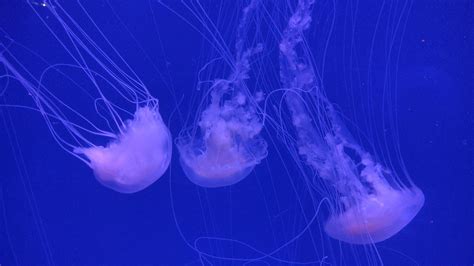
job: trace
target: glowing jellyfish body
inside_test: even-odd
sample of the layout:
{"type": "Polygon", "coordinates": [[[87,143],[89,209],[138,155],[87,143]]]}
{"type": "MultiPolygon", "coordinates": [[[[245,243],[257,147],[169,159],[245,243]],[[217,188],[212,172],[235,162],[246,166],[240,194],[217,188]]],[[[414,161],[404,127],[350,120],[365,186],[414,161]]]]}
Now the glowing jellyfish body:
{"type": "Polygon", "coordinates": [[[304,43],[303,31],[309,28],[311,21],[312,0],[300,0],[296,9],[289,21],[280,43],[280,76],[283,86],[287,90],[285,100],[291,113],[292,121],[297,133],[298,148],[300,155],[304,157],[306,162],[326,183],[330,184],[336,194],[328,195],[333,198],[331,213],[324,227],[327,234],[335,239],[354,244],[369,244],[385,240],[396,234],[412,220],[424,204],[424,196],[421,190],[414,185],[407,176],[409,186],[404,185],[398,177],[384,166],[373,159],[371,155],[358,145],[339,118],[332,105],[316,82],[317,77],[308,57],[308,48],[304,43]]]}
{"type": "MultiPolygon", "coordinates": [[[[424,196],[421,190],[415,186],[405,187],[398,183],[392,172],[373,160],[372,156],[363,150],[356,144],[352,143],[352,137],[343,135],[348,134],[338,127],[333,131],[334,137],[326,137],[327,143],[334,148],[328,153],[324,165],[332,164],[337,169],[332,169],[332,174],[323,169],[323,165],[312,164],[318,169],[321,176],[333,184],[336,190],[341,196],[341,209],[333,212],[326,222],[325,231],[333,238],[352,244],[366,244],[378,242],[385,240],[396,234],[412,220],[424,204],[424,196]],[[393,184],[388,182],[393,180],[393,184]]],[[[332,121],[339,121],[336,117],[332,121]]]]}
{"type": "Polygon", "coordinates": [[[377,194],[368,194],[357,203],[341,213],[334,214],[327,220],[324,228],[328,235],[334,238],[348,243],[359,244],[364,244],[383,241],[398,233],[402,229],[412,220],[422,207],[424,202],[424,197],[422,192],[417,188],[397,190],[385,185],[377,188],[377,194]]]}
{"type": "Polygon", "coordinates": [[[262,128],[262,125],[255,113],[247,104],[246,97],[242,94],[222,103],[221,99],[228,88],[228,82],[220,80],[215,85],[212,95],[212,102],[202,114],[199,124],[203,139],[183,138],[178,140],[178,148],[182,167],[186,175],[193,183],[205,187],[220,187],[234,184],[245,178],[266,154],[266,142],[258,136],[262,128]]]}
{"type": "Polygon", "coordinates": [[[105,186],[119,192],[126,193],[133,193],[141,190],[147,187],[161,177],[168,167],[171,159],[172,147],[171,135],[168,129],[164,123],[158,111],[146,106],[138,108],[132,120],[125,121],[125,127],[122,132],[118,135],[116,140],[111,141],[106,147],[100,146],[96,146],[88,148],[76,148],[74,152],[85,155],[90,162],[89,166],[93,169],[95,175],[99,182],[105,186]]]}
{"type": "MultiPolygon", "coordinates": [[[[92,37],[60,6],[56,1],[53,5],[44,5],[56,20],[43,21],[47,27],[66,51],[73,63],[64,63],[46,66],[40,77],[35,77],[27,67],[17,57],[22,54],[11,52],[15,46],[14,40],[7,45],[0,44],[4,48],[0,54],[0,63],[4,64],[5,77],[18,81],[32,99],[37,108],[27,108],[37,110],[43,116],[52,135],[62,149],[84,162],[92,169],[98,181],[106,187],[122,193],[133,193],[148,187],[161,177],[168,167],[171,159],[172,141],[171,134],[163,121],[158,109],[158,100],[151,95],[147,88],[102,33],[100,34],[110,46],[107,51],[96,43],[92,37]],[[87,108],[80,105],[74,108],[55,93],[67,90],[71,93],[65,98],[72,99],[75,105],[75,93],[89,100],[87,107],[95,111],[94,113],[86,112],[87,108]],[[73,87],[60,87],[58,91],[50,89],[57,83],[63,84],[64,80],[56,80],[47,87],[44,80],[49,72],[59,73],[59,77],[64,77],[73,87]],[[48,23],[58,22],[70,38],[60,39],[57,32],[53,31],[48,23]],[[100,142],[106,143],[105,147],[96,144],[100,142]],[[72,71],[73,75],[66,75],[72,71]],[[112,60],[114,55],[117,61],[112,60]]],[[[41,57],[38,62],[46,62],[41,57]]],[[[33,5],[32,9],[37,12],[33,5]]]]}
{"type": "Polygon", "coordinates": [[[251,96],[245,83],[248,78],[248,73],[250,68],[249,57],[261,51],[262,47],[258,45],[243,52],[244,33],[251,11],[255,8],[257,1],[252,1],[245,9],[238,28],[235,62],[232,67],[233,71],[228,80],[221,79],[215,80],[210,88],[211,102],[200,115],[198,125],[200,134],[186,134],[177,140],[177,145],[180,155],[180,160],[183,170],[190,181],[200,186],[207,187],[220,187],[234,184],[244,179],[261,160],[267,156],[267,144],[259,135],[263,126],[257,113],[256,103],[262,98],[260,93],[251,96]]]}
{"type": "Polygon", "coordinates": [[[206,131],[205,136],[206,151],[200,154],[182,150],[181,163],[185,172],[192,182],[207,187],[215,187],[229,185],[233,184],[245,178],[257,162],[247,162],[245,155],[234,142],[234,138],[236,131],[240,133],[242,129],[242,124],[235,120],[240,118],[234,114],[235,109],[229,109],[234,117],[229,119],[222,118],[220,107],[212,105],[202,115],[201,127],[206,131]]]}

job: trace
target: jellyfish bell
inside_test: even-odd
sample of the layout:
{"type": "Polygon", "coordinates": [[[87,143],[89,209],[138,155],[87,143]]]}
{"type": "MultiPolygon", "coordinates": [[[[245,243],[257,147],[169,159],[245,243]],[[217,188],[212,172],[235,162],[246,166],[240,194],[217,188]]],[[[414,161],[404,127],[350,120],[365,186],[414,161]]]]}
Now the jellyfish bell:
{"type": "Polygon", "coordinates": [[[333,238],[352,244],[367,244],[376,243],[388,239],[404,228],[416,215],[424,204],[424,194],[418,187],[411,182],[407,185],[397,176],[383,165],[374,160],[370,153],[366,152],[357,144],[352,136],[331,108],[328,115],[335,124],[335,129],[332,134],[328,134],[325,139],[329,146],[328,159],[336,170],[332,169],[336,176],[331,176],[327,173],[320,172],[321,176],[331,182],[340,196],[334,200],[337,206],[331,213],[325,224],[324,228],[327,234],[333,238]]]}
{"type": "Polygon", "coordinates": [[[406,226],[416,215],[424,204],[424,196],[421,190],[416,187],[399,190],[390,187],[380,188],[387,191],[379,193],[367,195],[358,203],[339,213],[335,213],[330,216],[326,222],[324,228],[327,234],[333,238],[347,243],[356,244],[369,244],[383,241],[391,237],[396,234],[406,226]]]}
{"type": "MultiPolygon", "coordinates": [[[[219,187],[231,185],[239,182],[247,176],[259,162],[255,160],[248,160],[242,152],[238,148],[230,147],[226,148],[222,147],[216,147],[208,146],[208,150],[204,153],[198,154],[192,152],[182,151],[182,155],[180,161],[182,167],[188,179],[197,185],[204,187],[219,187]]],[[[186,148],[183,147],[179,150],[186,149],[186,148]]]]}
{"type": "Polygon", "coordinates": [[[105,186],[116,191],[123,193],[133,193],[141,190],[147,187],[161,177],[168,167],[170,163],[172,150],[172,144],[171,135],[169,131],[156,108],[151,108],[147,106],[137,108],[133,119],[125,121],[125,126],[122,132],[118,134],[116,139],[111,141],[105,147],[101,146],[95,146],[87,148],[75,148],[74,152],[85,156],[90,161],[89,165],[92,169],[98,181],[105,186]]]}
{"type": "MultiPolygon", "coordinates": [[[[212,103],[202,113],[199,124],[202,137],[194,137],[178,138],[177,145],[180,155],[180,162],[185,173],[189,180],[200,186],[207,187],[218,187],[231,185],[243,180],[266,155],[266,142],[258,136],[263,126],[255,113],[247,105],[246,96],[239,94],[222,104],[221,100],[224,96],[218,88],[212,92],[212,103]]],[[[228,86],[227,81],[216,81],[216,86],[228,86]]]]}

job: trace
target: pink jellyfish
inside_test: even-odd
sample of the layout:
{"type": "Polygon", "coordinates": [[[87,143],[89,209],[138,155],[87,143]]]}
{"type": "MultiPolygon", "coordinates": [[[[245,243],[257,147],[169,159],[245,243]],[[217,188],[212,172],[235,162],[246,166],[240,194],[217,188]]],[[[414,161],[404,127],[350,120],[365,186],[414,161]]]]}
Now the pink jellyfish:
{"type": "MultiPolygon", "coordinates": [[[[180,155],[180,162],[185,173],[192,182],[202,187],[218,187],[232,185],[244,179],[261,160],[267,156],[267,144],[260,136],[263,124],[258,115],[257,102],[262,99],[261,93],[251,94],[246,85],[246,81],[249,77],[250,64],[249,58],[262,49],[260,45],[243,51],[243,44],[250,16],[257,6],[257,1],[252,1],[244,10],[238,26],[235,57],[222,55],[231,65],[233,71],[228,79],[216,79],[209,89],[210,103],[202,112],[198,112],[198,128],[181,134],[177,141],[177,145],[180,155]]],[[[217,38],[213,40],[219,42],[217,38]]]]}
{"type": "Polygon", "coordinates": [[[120,133],[116,134],[113,140],[108,143],[104,146],[78,147],[74,149],[75,153],[85,155],[89,161],[88,164],[93,170],[98,181],[105,186],[119,192],[126,193],[133,193],[141,190],[149,186],[162,176],[168,167],[170,163],[172,148],[171,134],[164,123],[158,110],[157,106],[144,106],[138,108],[135,112],[133,119],[124,121],[120,133]]]}
{"type": "Polygon", "coordinates": [[[311,61],[309,48],[304,40],[303,31],[309,28],[311,21],[311,13],[314,0],[300,0],[296,9],[290,19],[280,42],[280,76],[283,87],[287,91],[285,99],[297,134],[297,144],[299,152],[306,162],[334,192],[326,195],[333,200],[331,212],[324,226],[326,233],[333,238],[352,244],[370,244],[388,239],[404,228],[415,216],[424,205],[424,196],[407,175],[405,184],[395,173],[373,158],[371,154],[358,145],[317,83],[317,78],[311,61]]]}
{"type": "MultiPolygon", "coordinates": [[[[172,140],[171,135],[159,112],[157,99],[153,97],[145,86],[96,25],[90,20],[99,32],[107,46],[102,48],[73,18],[59,3],[46,3],[41,7],[46,9],[55,20],[44,21],[40,13],[38,16],[68,55],[73,63],[49,64],[39,56],[34,59],[49,65],[37,78],[19,57],[31,53],[28,49],[12,40],[1,47],[0,61],[6,71],[2,77],[18,81],[31,97],[36,107],[45,120],[52,135],[62,149],[84,162],[92,169],[98,181],[107,188],[123,193],[132,193],[145,189],[161,177],[170,164],[172,149],[172,140]],[[96,122],[91,119],[91,114],[74,107],[75,102],[66,103],[66,98],[76,94],[93,100],[90,105],[95,109],[96,122]],[[58,74],[61,78],[49,83],[45,82],[47,74],[58,74]],[[63,84],[67,79],[73,87],[51,89],[58,84],[63,84]],[[60,32],[52,25],[55,21],[69,38],[61,38],[60,32]],[[65,90],[70,91],[66,97],[57,96],[65,90]],[[102,138],[102,145],[95,144],[98,138],[102,138]],[[126,110],[134,110],[133,114],[126,110]]],[[[35,7],[31,6],[34,11],[38,12],[35,7]]]]}

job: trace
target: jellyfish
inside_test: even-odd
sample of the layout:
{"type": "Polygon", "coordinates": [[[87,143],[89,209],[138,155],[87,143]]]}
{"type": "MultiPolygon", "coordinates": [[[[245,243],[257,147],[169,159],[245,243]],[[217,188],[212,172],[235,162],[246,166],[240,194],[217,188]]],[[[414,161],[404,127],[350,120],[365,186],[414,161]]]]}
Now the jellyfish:
{"type": "Polygon", "coordinates": [[[88,165],[92,168],[96,177],[101,184],[116,191],[124,193],[133,193],[144,189],[152,184],[162,176],[167,169],[170,163],[172,150],[171,135],[168,129],[164,123],[157,106],[148,106],[138,107],[134,114],[133,118],[122,122],[123,125],[120,132],[114,136],[113,140],[106,144],[106,146],[76,147],[73,151],[78,154],[84,155],[89,161],[88,165]]]}
{"type": "Polygon", "coordinates": [[[183,132],[177,140],[177,147],[180,154],[180,161],[183,171],[191,182],[203,187],[219,187],[232,185],[244,179],[267,154],[267,144],[260,135],[263,125],[258,115],[256,106],[262,98],[261,92],[252,95],[246,85],[246,81],[249,77],[248,73],[250,69],[250,58],[255,54],[260,52],[262,48],[259,44],[244,51],[245,33],[252,13],[257,7],[257,1],[253,0],[244,10],[238,27],[235,51],[235,59],[229,58],[232,72],[227,79],[217,79],[213,81],[208,91],[210,95],[210,102],[207,106],[199,115],[197,126],[188,132],[183,132]]]}
{"type": "Polygon", "coordinates": [[[30,50],[11,39],[1,44],[0,62],[4,67],[5,73],[2,77],[17,81],[26,91],[33,101],[35,108],[43,117],[53,137],[62,149],[82,161],[91,168],[97,180],[106,187],[121,193],[133,193],[144,189],[152,184],[162,176],[170,164],[172,149],[172,140],[171,135],[159,111],[158,100],[153,96],[103,34],[103,38],[109,46],[105,48],[100,46],[67,12],[58,2],[45,2],[40,7],[47,10],[57,24],[50,20],[46,22],[30,2],[32,8],[71,59],[73,63],[49,64],[41,75],[35,76],[20,57],[25,54],[33,54],[38,62],[48,64],[45,59],[35,54],[30,50]],[[83,106],[74,106],[75,102],[68,99],[77,96],[85,96],[96,113],[92,115],[86,112],[87,108],[83,106]],[[72,87],[52,89],[54,84],[63,82],[68,80],[72,87]],[[51,83],[45,81],[49,75],[61,77],[51,83]],[[70,92],[63,97],[59,95],[65,90],[70,92]],[[90,116],[99,117],[95,121],[90,116]],[[62,38],[64,32],[68,37],[62,38]]]}
{"type": "Polygon", "coordinates": [[[297,137],[298,151],[306,163],[332,190],[326,190],[326,196],[332,199],[330,213],[324,225],[325,232],[332,238],[351,244],[371,244],[386,240],[396,234],[411,222],[424,204],[424,194],[408,176],[403,180],[393,171],[373,156],[356,142],[333,105],[326,96],[318,81],[303,34],[310,26],[312,18],[311,13],[314,0],[300,0],[284,31],[279,45],[280,51],[280,77],[282,85],[286,92],[285,99],[297,137]]]}

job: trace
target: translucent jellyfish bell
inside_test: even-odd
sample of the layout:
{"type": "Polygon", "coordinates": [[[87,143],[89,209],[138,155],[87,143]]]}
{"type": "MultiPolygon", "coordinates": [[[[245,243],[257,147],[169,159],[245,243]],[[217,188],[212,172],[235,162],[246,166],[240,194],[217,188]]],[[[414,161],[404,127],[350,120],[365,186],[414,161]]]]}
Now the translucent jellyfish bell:
{"type": "Polygon", "coordinates": [[[309,48],[305,45],[303,33],[310,25],[313,0],[300,0],[284,32],[280,45],[280,77],[286,92],[285,98],[297,136],[297,144],[299,153],[316,174],[332,189],[325,195],[332,200],[330,214],[324,228],[327,234],[336,239],[353,244],[371,244],[385,240],[396,234],[414,218],[424,204],[424,196],[407,175],[404,183],[399,177],[384,165],[376,160],[358,144],[349,132],[331,103],[316,82],[318,80],[309,57],[309,48]]]}
{"type": "Polygon", "coordinates": [[[100,146],[95,146],[87,148],[75,148],[74,152],[85,155],[90,162],[89,165],[93,170],[98,181],[105,186],[119,192],[126,193],[133,193],[141,190],[147,187],[161,177],[168,167],[171,159],[172,147],[171,135],[168,129],[164,123],[157,109],[146,106],[138,108],[133,119],[125,121],[125,126],[122,133],[118,134],[116,139],[108,143],[106,147],[100,146]]]}
{"type": "Polygon", "coordinates": [[[216,82],[212,96],[212,102],[202,114],[199,126],[202,133],[202,139],[186,138],[178,139],[177,145],[181,156],[180,160],[184,171],[192,182],[203,187],[217,187],[235,184],[247,176],[266,154],[266,142],[257,136],[263,127],[255,113],[247,105],[246,95],[240,94],[221,104],[222,93],[227,90],[229,85],[227,81],[221,80],[216,82]]]}
{"type": "MultiPolygon", "coordinates": [[[[326,222],[324,228],[327,234],[333,238],[349,243],[356,244],[367,244],[379,242],[387,239],[394,235],[404,228],[416,215],[424,204],[424,196],[420,189],[414,188],[400,190],[392,188],[389,186],[382,189],[388,189],[376,194],[367,195],[361,201],[345,210],[340,213],[333,213],[326,222]]],[[[383,188],[378,187],[379,191],[383,188]]]]}

